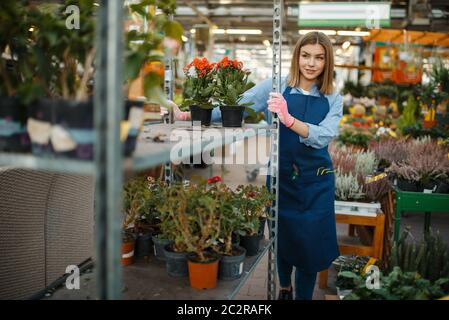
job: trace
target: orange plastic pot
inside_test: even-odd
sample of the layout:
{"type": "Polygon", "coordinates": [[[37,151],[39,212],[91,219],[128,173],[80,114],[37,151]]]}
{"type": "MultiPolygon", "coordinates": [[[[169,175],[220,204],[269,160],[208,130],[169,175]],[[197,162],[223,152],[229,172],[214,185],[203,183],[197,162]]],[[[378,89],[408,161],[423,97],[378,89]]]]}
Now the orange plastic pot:
{"type": "Polygon", "coordinates": [[[126,266],[132,264],[134,261],[134,255],[135,241],[132,241],[128,242],[122,243],[121,247],[121,251],[122,255],[121,262],[122,266],[126,266]]]}
{"type": "Polygon", "coordinates": [[[219,257],[217,256],[210,260],[206,262],[198,262],[195,255],[189,255],[187,259],[188,259],[188,266],[190,286],[196,289],[211,289],[216,287],[218,275],[219,257]]]}
{"type": "Polygon", "coordinates": [[[436,120],[424,120],[423,123],[423,128],[428,129],[433,128],[436,124],[436,120]]]}

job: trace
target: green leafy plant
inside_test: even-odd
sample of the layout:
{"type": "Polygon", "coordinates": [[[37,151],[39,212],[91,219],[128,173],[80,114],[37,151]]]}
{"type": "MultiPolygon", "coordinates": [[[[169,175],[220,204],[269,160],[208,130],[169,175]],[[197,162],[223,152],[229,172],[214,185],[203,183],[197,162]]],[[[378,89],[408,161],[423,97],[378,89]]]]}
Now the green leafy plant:
{"type": "Polygon", "coordinates": [[[148,200],[151,195],[148,186],[148,180],[144,177],[136,177],[131,179],[124,185],[123,190],[123,229],[125,230],[136,227],[135,226],[136,221],[146,214],[148,210],[147,203],[148,205],[148,200]]]}
{"type": "Polygon", "coordinates": [[[130,15],[135,15],[139,17],[141,21],[146,21],[147,25],[147,31],[141,30],[129,30],[125,35],[125,78],[128,85],[143,71],[143,81],[144,91],[147,98],[165,105],[166,101],[162,87],[164,76],[164,67],[162,62],[165,56],[175,54],[180,45],[183,32],[183,28],[180,23],[175,20],[169,18],[170,15],[174,14],[176,7],[176,0],[144,0],[129,6],[130,15]],[[156,14],[156,7],[163,11],[159,14],[156,14]]]}
{"type": "Polygon", "coordinates": [[[239,185],[236,190],[235,206],[240,210],[243,215],[244,219],[237,234],[251,236],[257,234],[259,231],[260,223],[260,219],[266,216],[267,210],[271,205],[274,198],[272,194],[264,186],[260,187],[253,185],[239,185]]]}
{"type": "Polygon", "coordinates": [[[399,129],[403,134],[404,132],[404,128],[413,125],[417,122],[418,104],[412,94],[408,98],[406,105],[403,110],[402,115],[398,118],[397,123],[397,125],[399,129]]]}
{"type": "Polygon", "coordinates": [[[233,233],[238,230],[244,221],[244,216],[236,205],[236,195],[230,188],[223,184],[216,184],[212,181],[213,185],[210,189],[210,193],[217,202],[217,209],[219,213],[221,223],[220,238],[223,239],[223,245],[218,245],[214,246],[214,250],[229,256],[231,256],[233,252],[233,246],[232,239],[233,233]]]}
{"type": "Polygon", "coordinates": [[[340,133],[337,138],[337,141],[344,145],[352,145],[361,147],[366,149],[371,139],[373,139],[373,135],[368,131],[363,129],[357,128],[344,128],[340,133]]]}
{"type": "Polygon", "coordinates": [[[31,25],[22,1],[6,0],[0,2],[0,30],[3,30],[0,34],[0,52],[9,54],[7,58],[0,57],[0,95],[7,96],[15,96],[20,85],[24,84],[24,66],[23,62],[29,53],[27,43],[29,30],[31,25]],[[22,62],[16,64],[15,59],[22,62]]]}
{"type": "Polygon", "coordinates": [[[351,293],[345,296],[344,300],[425,300],[441,298],[449,293],[449,279],[445,278],[441,278],[434,282],[424,279],[416,272],[403,272],[400,267],[394,267],[392,271],[385,276],[381,274],[380,279],[380,289],[375,289],[367,288],[366,281],[367,274],[363,277],[351,272],[342,273],[340,276],[346,278],[350,278],[355,285],[351,293]]]}
{"type": "Polygon", "coordinates": [[[433,282],[441,278],[449,278],[449,248],[448,244],[444,243],[439,233],[427,233],[421,241],[414,240],[408,227],[401,235],[399,240],[393,244],[391,256],[387,264],[390,271],[395,267],[399,267],[403,270],[409,272],[417,272],[420,276],[433,282]]]}
{"type": "MultiPolygon", "coordinates": [[[[247,79],[251,71],[244,70],[242,62],[235,60],[229,60],[228,57],[224,57],[221,61],[216,64],[214,68],[214,74],[216,81],[214,96],[220,105],[225,106],[238,106],[249,107],[254,103],[242,103],[240,102],[245,92],[253,87],[255,84],[247,79]]],[[[247,108],[244,110],[252,114],[255,112],[251,109],[247,108]]]]}
{"type": "Polygon", "coordinates": [[[208,191],[204,183],[197,185],[191,183],[188,187],[181,184],[171,184],[164,192],[166,201],[160,207],[162,222],[162,229],[169,239],[174,241],[174,250],[178,252],[190,252],[195,253],[199,261],[207,261],[207,254],[206,250],[212,247],[216,242],[220,234],[221,226],[221,220],[217,208],[217,201],[208,191]]]}

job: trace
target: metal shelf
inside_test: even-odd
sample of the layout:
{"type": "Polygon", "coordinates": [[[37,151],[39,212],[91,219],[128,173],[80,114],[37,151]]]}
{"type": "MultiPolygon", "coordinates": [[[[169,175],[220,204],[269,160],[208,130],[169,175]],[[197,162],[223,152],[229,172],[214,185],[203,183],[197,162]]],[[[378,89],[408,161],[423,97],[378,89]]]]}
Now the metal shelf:
{"type": "MultiPolygon", "coordinates": [[[[192,300],[200,299],[205,300],[214,300],[233,299],[238,293],[248,278],[255,269],[260,261],[267,252],[273,240],[262,239],[261,246],[259,252],[256,256],[246,257],[244,261],[243,273],[241,278],[231,281],[226,281],[218,280],[216,288],[207,290],[198,290],[190,287],[188,277],[178,278],[171,277],[166,273],[165,262],[157,260],[152,255],[147,262],[140,258],[133,264],[123,268],[123,299],[160,299],[167,300],[171,299],[192,300]]],[[[59,288],[47,299],[56,300],[64,299],[69,300],[75,299],[80,300],[93,299],[95,296],[96,283],[95,278],[95,273],[86,273],[81,276],[80,281],[80,290],[68,290],[63,286],[59,288]]]]}
{"type": "Polygon", "coordinates": [[[125,159],[125,169],[143,170],[169,161],[173,162],[182,160],[194,155],[209,151],[219,147],[225,145],[261,134],[265,134],[270,132],[271,126],[246,124],[241,128],[224,128],[220,125],[212,125],[209,127],[196,128],[192,127],[191,123],[179,121],[174,124],[158,124],[146,126],[139,138],[133,159],[125,159]],[[181,131],[186,135],[188,134],[190,138],[180,142],[175,141],[170,141],[170,135],[181,131]],[[171,155],[171,151],[175,146],[182,148],[183,146],[188,148],[189,153],[181,156],[177,154],[171,155]],[[154,142],[153,139],[157,136],[162,136],[165,142],[154,142]],[[215,139],[209,139],[212,132],[216,132],[215,139]],[[206,136],[202,135],[205,131],[210,133],[206,136]]]}
{"type": "MultiPolygon", "coordinates": [[[[215,130],[222,139],[216,139],[212,142],[206,137],[193,139],[193,128],[190,122],[177,122],[174,124],[154,124],[145,126],[142,133],[139,138],[134,156],[131,158],[124,159],[124,170],[142,170],[171,161],[177,161],[190,156],[214,149],[223,145],[231,144],[233,142],[252,137],[258,134],[262,134],[270,132],[271,127],[264,125],[244,125],[243,128],[224,128],[220,125],[213,125],[207,128],[201,128],[202,133],[209,128],[215,130]],[[183,157],[176,156],[171,159],[171,149],[177,145],[181,147],[189,144],[193,145],[191,151],[183,157]],[[184,141],[178,145],[178,142],[170,142],[170,135],[177,130],[181,130],[190,135],[190,139],[184,141]],[[156,135],[163,135],[166,141],[162,142],[154,142],[153,139],[156,135]],[[265,129],[261,132],[259,129],[265,129]]],[[[49,171],[87,175],[91,175],[95,174],[95,165],[93,161],[59,158],[51,158],[39,157],[27,154],[4,153],[0,153],[0,166],[10,166],[49,171]]]]}

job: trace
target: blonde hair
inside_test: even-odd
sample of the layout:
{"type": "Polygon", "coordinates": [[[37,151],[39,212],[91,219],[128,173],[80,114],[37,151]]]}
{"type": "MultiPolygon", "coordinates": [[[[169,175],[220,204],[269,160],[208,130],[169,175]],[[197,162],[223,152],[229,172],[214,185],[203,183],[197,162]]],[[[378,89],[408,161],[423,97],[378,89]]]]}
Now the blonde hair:
{"type": "Polygon", "coordinates": [[[334,61],[333,48],[330,40],[324,33],[313,31],[315,32],[310,32],[301,37],[296,43],[293,54],[288,81],[288,85],[291,87],[299,87],[301,74],[299,64],[300,54],[300,50],[303,46],[311,44],[320,44],[324,48],[325,54],[325,64],[323,72],[317,77],[317,84],[321,93],[326,94],[330,94],[334,92],[333,81],[334,61]]]}

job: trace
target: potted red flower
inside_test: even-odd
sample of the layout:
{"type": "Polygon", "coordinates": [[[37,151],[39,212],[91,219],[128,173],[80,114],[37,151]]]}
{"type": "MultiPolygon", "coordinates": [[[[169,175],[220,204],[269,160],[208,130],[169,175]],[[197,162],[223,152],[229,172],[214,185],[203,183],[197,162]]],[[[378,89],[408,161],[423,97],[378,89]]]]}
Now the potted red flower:
{"type": "Polygon", "coordinates": [[[192,62],[185,66],[183,70],[186,76],[186,79],[183,86],[183,102],[180,106],[190,109],[192,125],[194,121],[200,121],[202,125],[210,126],[211,114],[213,108],[212,99],[214,88],[214,80],[212,71],[214,67],[206,58],[195,58],[192,62]]]}
{"type": "Polygon", "coordinates": [[[250,72],[243,69],[243,63],[237,60],[231,60],[225,56],[220,62],[215,65],[214,70],[214,74],[216,82],[215,86],[214,95],[215,99],[219,102],[222,116],[222,122],[224,127],[241,127],[242,125],[244,111],[255,117],[255,113],[251,108],[247,108],[254,103],[242,103],[240,102],[245,92],[253,87],[255,84],[248,79],[250,72]]]}

